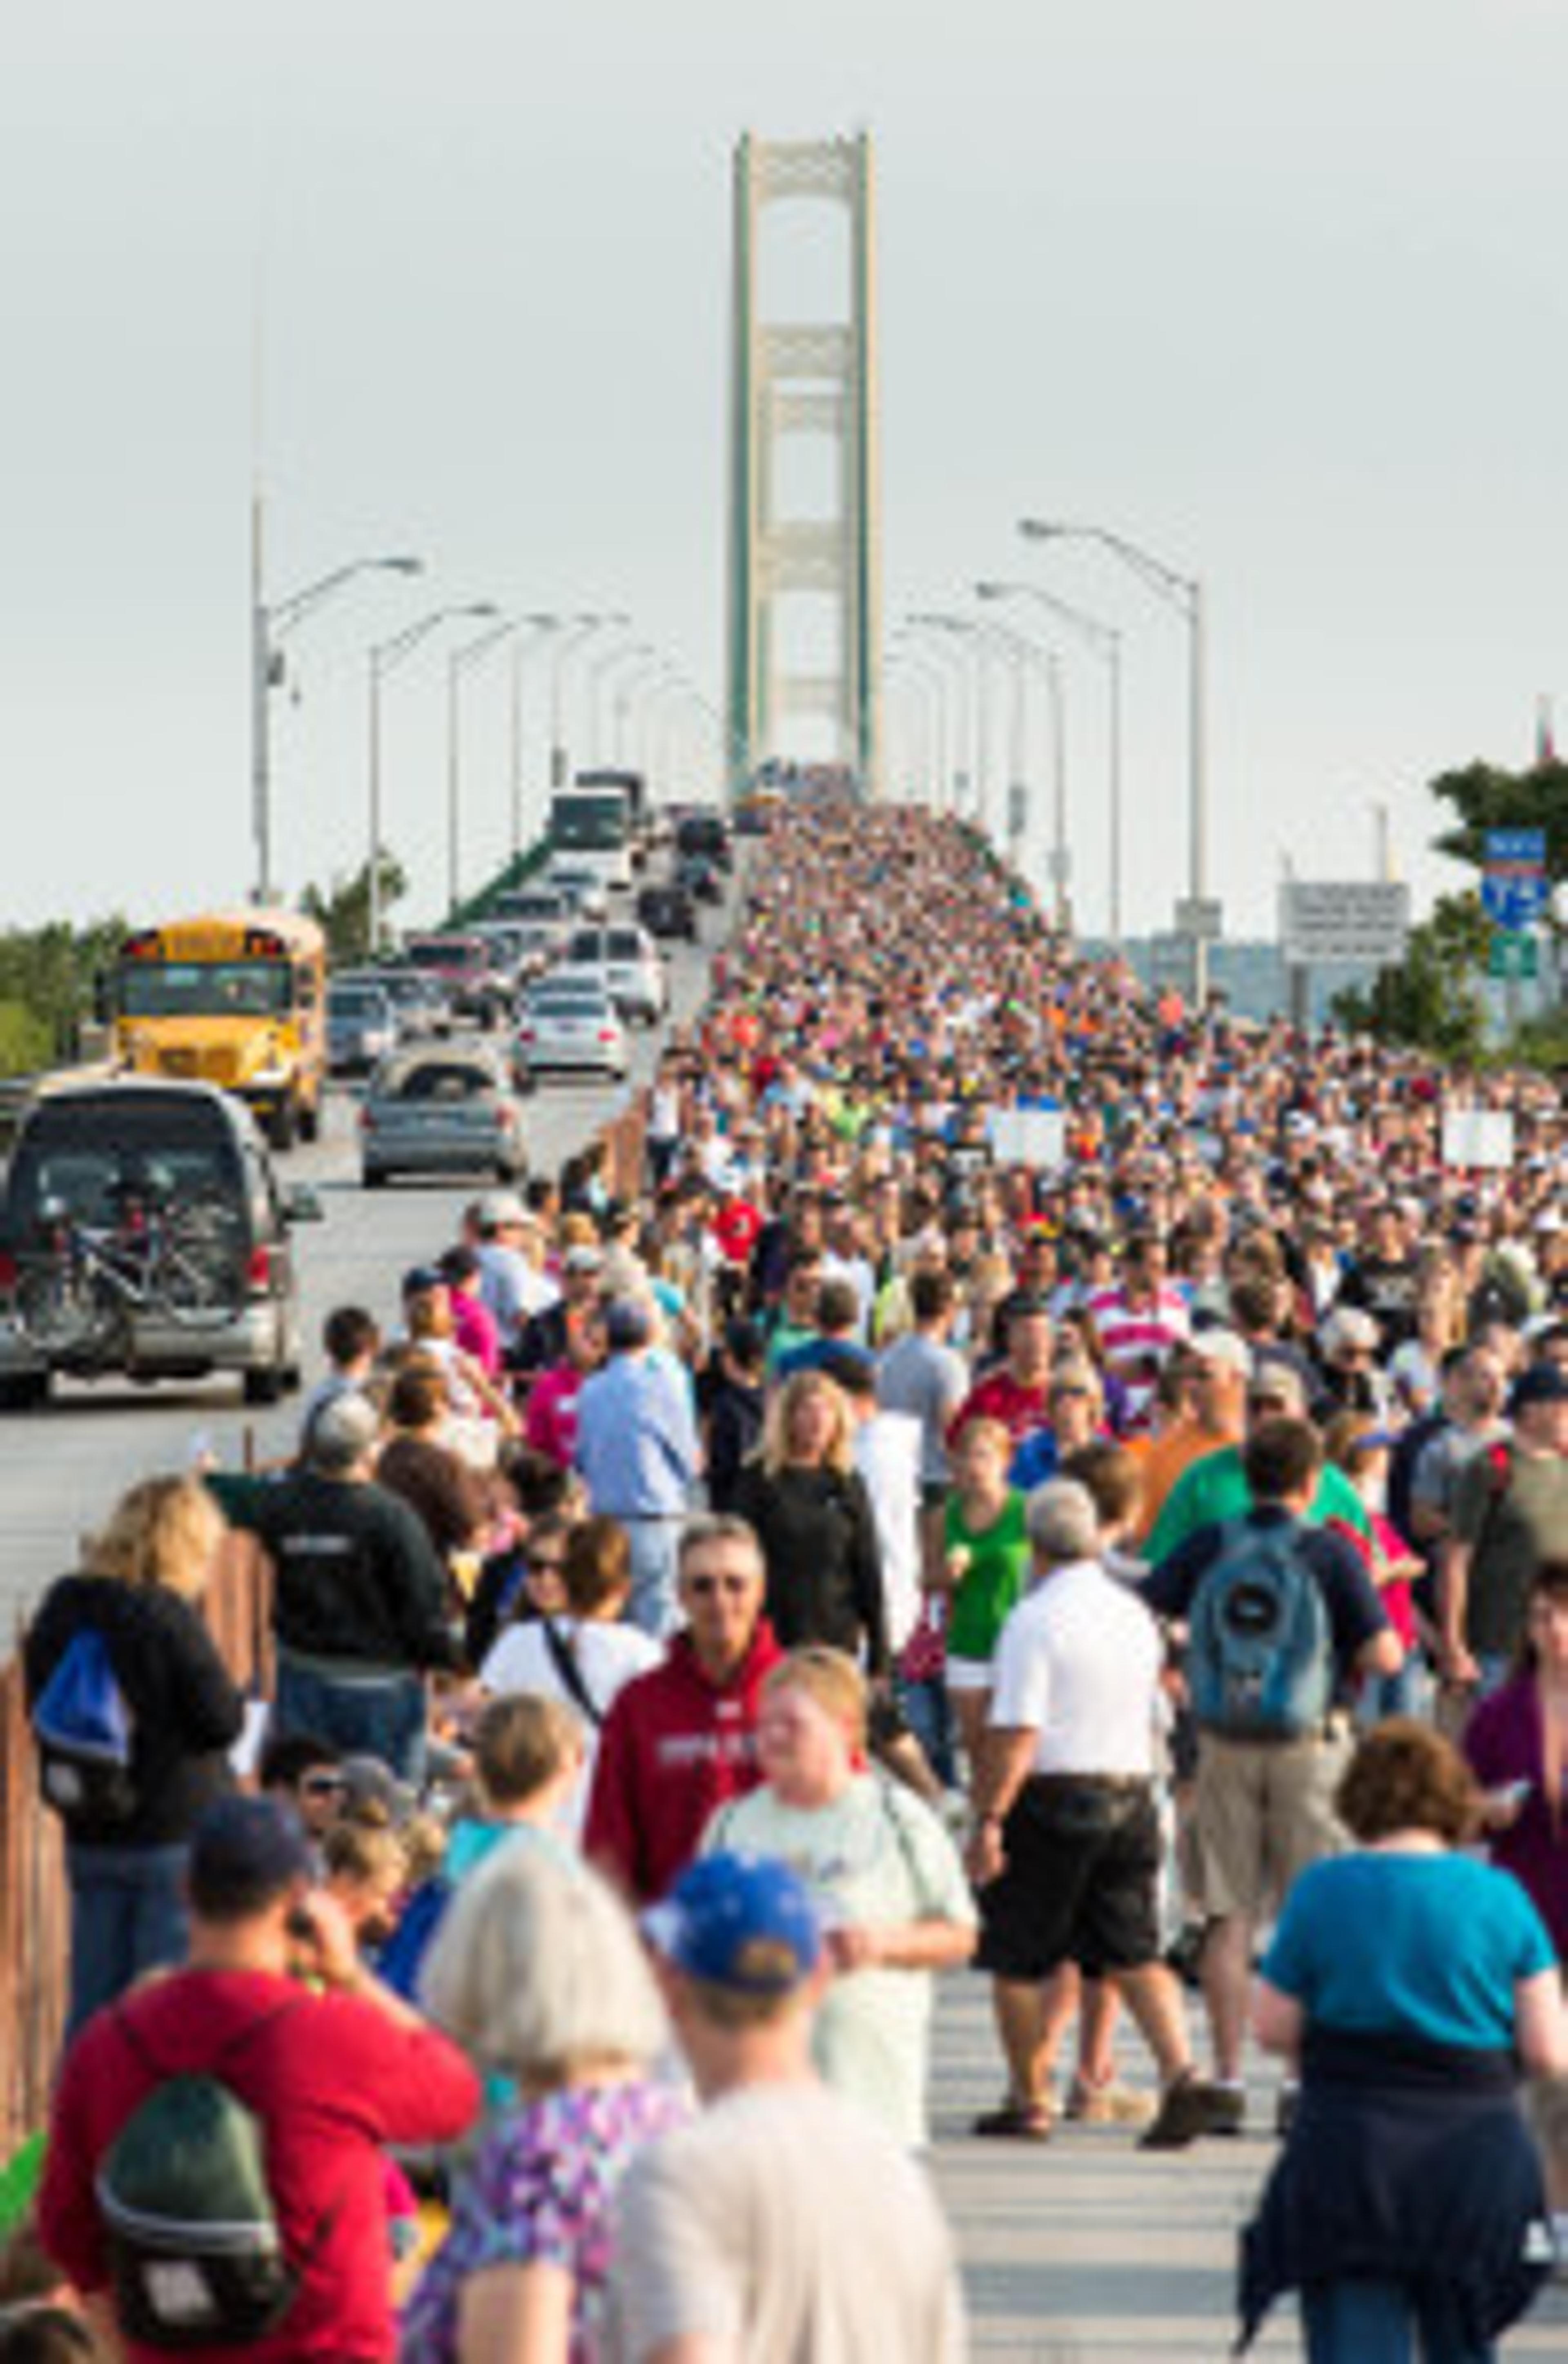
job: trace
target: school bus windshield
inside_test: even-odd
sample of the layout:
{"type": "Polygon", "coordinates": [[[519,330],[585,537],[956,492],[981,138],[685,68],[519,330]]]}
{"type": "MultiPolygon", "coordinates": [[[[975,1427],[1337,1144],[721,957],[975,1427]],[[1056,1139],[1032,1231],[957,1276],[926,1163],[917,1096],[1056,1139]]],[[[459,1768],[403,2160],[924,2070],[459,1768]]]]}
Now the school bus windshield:
{"type": "Polygon", "coordinates": [[[188,963],[138,961],[125,963],[119,973],[119,1001],[122,1016],[134,1019],[280,1015],[290,1011],[294,998],[290,966],[286,961],[188,963]]]}

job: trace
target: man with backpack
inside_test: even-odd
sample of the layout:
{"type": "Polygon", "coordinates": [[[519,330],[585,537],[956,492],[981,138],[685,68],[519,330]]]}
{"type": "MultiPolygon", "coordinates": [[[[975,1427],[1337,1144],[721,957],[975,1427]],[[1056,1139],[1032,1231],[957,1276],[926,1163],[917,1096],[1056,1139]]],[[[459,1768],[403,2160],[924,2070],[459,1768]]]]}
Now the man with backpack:
{"type": "Polygon", "coordinates": [[[270,1799],[229,1796],[211,1808],[194,1836],[188,1879],[192,1930],[189,1964],[98,2014],[66,2057],[54,2105],[36,2219],[42,2244],[96,2312],[113,2321],[129,2364],[156,2364],[171,2354],[216,2358],[241,2347],[254,2364],[382,2364],[395,2355],[384,2146],[453,2141],[477,2114],[480,2088],[462,2053],[364,1970],[342,1911],[312,1884],[311,1855],[297,1823],[270,1799]]]}
{"type": "Polygon", "coordinates": [[[1240,2132],[1246,2112],[1241,2070],[1255,1928],[1274,1909],[1299,1871],[1343,1844],[1332,1801],[1351,1740],[1346,1692],[1353,1675],[1396,1673],[1403,1654],[1359,1554],[1343,1534],[1307,1523],[1323,1462],[1318,1433],[1306,1420],[1280,1416],[1259,1422],[1241,1449],[1251,1509],[1193,1534],[1155,1567],[1144,1595],[1155,1613],[1187,1626],[1186,1678],[1199,1744],[1194,1813],[1198,1891],[1207,1917],[1201,1971],[1220,2100],[1215,2131],[1240,2132]]]}

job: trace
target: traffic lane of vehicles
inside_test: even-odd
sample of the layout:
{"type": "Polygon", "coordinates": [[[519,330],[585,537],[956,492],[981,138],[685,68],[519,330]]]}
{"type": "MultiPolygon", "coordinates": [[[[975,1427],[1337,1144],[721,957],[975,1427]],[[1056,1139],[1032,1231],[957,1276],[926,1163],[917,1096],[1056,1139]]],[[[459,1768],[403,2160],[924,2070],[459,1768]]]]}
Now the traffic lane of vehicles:
{"type": "MultiPolygon", "coordinates": [[[[0,1631],[13,1632],[17,1615],[61,1572],[79,1564],[80,1537],[96,1530],[125,1487],[151,1473],[187,1466],[195,1453],[212,1453],[227,1467],[284,1459],[297,1437],[297,1398],[272,1410],[242,1407],[231,1377],[170,1383],[150,1392],[112,1377],[90,1387],[63,1379],[45,1415],[0,1421],[0,1631]]],[[[283,1171],[317,1190],[324,1219],[296,1235],[306,1382],[319,1371],[321,1322],[336,1305],[364,1305],[390,1332],[399,1319],[399,1277],[456,1239],[463,1208],[477,1194],[473,1182],[435,1178],[395,1189],[363,1193],[358,1176],[357,1096],[336,1088],[328,1095],[321,1139],[292,1153],[283,1171]]],[[[554,1084],[528,1104],[528,1144],[534,1171],[552,1171],[626,1105],[627,1086],[597,1080],[554,1084]]],[[[681,1023],[695,1012],[706,990],[706,959],[680,949],[673,966],[673,1018],[681,1023]]],[[[662,1038],[640,1036],[631,1043],[631,1087],[651,1076],[662,1038]]]]}

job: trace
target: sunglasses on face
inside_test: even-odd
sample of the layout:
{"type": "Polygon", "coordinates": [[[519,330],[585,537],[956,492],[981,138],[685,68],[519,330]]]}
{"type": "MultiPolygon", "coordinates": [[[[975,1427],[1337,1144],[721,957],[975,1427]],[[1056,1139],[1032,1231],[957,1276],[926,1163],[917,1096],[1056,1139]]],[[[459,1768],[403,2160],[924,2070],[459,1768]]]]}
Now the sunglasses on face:
{"type": "Polygon", "coordinates": [[[694,1576],[684,1579],[684,1589],[695,1599],[708,1599],[721,1593],[729,1599],[740,1599],[751,1591],[753,1579],[736,1577],[694,1576]]]}
{"type": "Polygon", "coordinates": [[[348,1788],[344,1777],[330,1774],[306,1776],[299,1784],[302,1794],[308,1797],[325,1797],[343,1794],[348,1788]]]}
{"type": "Polygon", "coordinates": [[[564,1566],[563,1557],[551,1555],[528,1554],[526,1560],[526,1565],[530,1573],[561,1573],[564,1566]]]}

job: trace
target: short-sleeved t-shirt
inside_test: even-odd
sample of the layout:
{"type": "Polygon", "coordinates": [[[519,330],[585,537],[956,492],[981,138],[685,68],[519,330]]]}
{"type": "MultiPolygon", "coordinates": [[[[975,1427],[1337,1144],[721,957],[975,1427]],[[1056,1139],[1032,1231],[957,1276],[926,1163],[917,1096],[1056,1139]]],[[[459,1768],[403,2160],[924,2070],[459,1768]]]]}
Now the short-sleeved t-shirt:
{"type": "MultiPolygon", "coordinates": [[[[1223,1446],[1192,1463],[1175,1481],[1148,1538],[1146,1556],[1153,1563],[1162,1562],[1201,1528],[1243,1516],[1253,1506],[1240,1445],[1223,1446]]],[[[1342,1471],[1330,1463],[1324,1463],[1308,1512],[1309,1523],[1323,1524],[1333,1519],[1370,1537],[1370,1519],[1359,1494],[1342,1471]]]]}
{"type": "Polygon", "coordinates": [[[922,2172],[867,2113],[815,2082],[744,2086],[719,2098],[697,2121],[641,2151],[621,2185],[603,2364],[639,2364],[679,2337],[707,2337],[725,2353],[772,2364],[805,2358],[821,2364],[958,2364],[965,2350],[962,2312],[947,2223],[922,2172]]]}
{"type": "MultiPolygon", "coordinates": [[[[909,1792],[873,1773],[856,1777],[832,1805],[811,1810],[791,1808],[764,1788],[717,1812],[704,1835],[703,1849],[732,1848],[784,1861],[807,1883],[838,1924],[887,1928],[926,1919],[973,1928],[976,1916],[973,1899],[952,1841],[934,1814],[909,1792]]],[[[872,2111],[899,2141],[914,2148],[926,2142],[925,2086],[932,1989],[929,1974],[872,1968],[834,1981],[827,1990],[814,2023],[813,2052],[826,2083],[872,2111]]]]}
{"type": "Polygon", "coordinates": [[[1529,1589],[1536,1570],[1544,1561],[1568,1558],[1568,1457],[1492,1445],[1473,1455],[1460,1471],[1452,1494],[1452,1527],[1456,1541],[1473,1546],[1473,1556],[1467,1590],[1467,1644],[1472,1649],[1496,1655],[1511,1652],[1520,1640],[1529,1589]]]}
{"type": "Polygon", "coordinates": [[[1301,2004],[1309,2022],[1348,2032],[1407,2035],[1445,2046],[1507,2050],[1514,2043],[1515,1983],[1558,1966],[1556,1953],[1539,1913],[1520,1886],[1507,1875],[1462,1855],[1360,1851],[1324,1860],[1304,1871],[1290,1891],[1262,1975],[1301,2004]]]}
{"type": "MultiPolygon", "coordinates": [[[[1347,1683],[1362,1647],[1387,1626],[1388,1619],[1368,1569],[1349,1539],[1326,1528],[1298,1522],[1300,1548],[1321,1590],[1329,1623],[1337,1688],[1347,1683]]],[[[1142,1589],[1145,1601],[1159,1616],[1185,1619],[1206,1575],[1225,1546],[1227,1529],[1215,1525],[1195,1533],[1154,1569],[1142,1589]]],[[[1248,1522],[1264,1526],[1284,1522],[1291,1514],[1272,1505],[1250,1511],[1248,1522]]]]}
{"type": "Polygon", "coordinates": [[[991,1658],[1004,1622],[1021,1594],[1028,1578],[1030,1553],[1025,1521],[1026,1500],[1022,1492],[1014,1488],[1008,1491],[1002,1512],[989,1526],[976,1530],[967,1525],[958,1494],[951,1496],[944,1513],[944,1548],[950,1553],[958,1548],[969,1552],[969,1563],[951,1601],[948,1640],[949,1656],[984,1663],[991,1658]]]}

